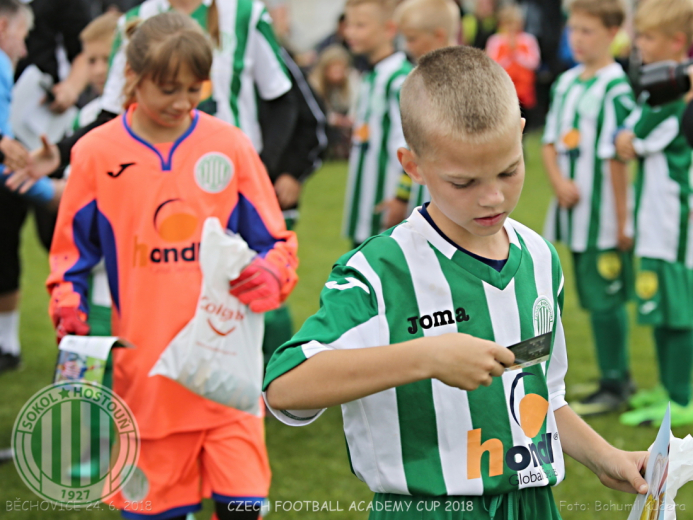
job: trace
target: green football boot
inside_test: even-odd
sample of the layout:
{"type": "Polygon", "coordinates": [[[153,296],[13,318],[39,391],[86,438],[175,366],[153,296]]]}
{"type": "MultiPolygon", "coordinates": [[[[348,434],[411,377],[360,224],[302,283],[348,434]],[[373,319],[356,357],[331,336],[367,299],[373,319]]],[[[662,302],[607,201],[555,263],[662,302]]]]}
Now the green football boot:
{"type": "Polygon", "coordinates": [[[629,405],[635,409],[646,407],[668,400],[668,395],[665,389],[661,384],[651,389],[643,389],[636,392],[629,400],[629,405]]]}

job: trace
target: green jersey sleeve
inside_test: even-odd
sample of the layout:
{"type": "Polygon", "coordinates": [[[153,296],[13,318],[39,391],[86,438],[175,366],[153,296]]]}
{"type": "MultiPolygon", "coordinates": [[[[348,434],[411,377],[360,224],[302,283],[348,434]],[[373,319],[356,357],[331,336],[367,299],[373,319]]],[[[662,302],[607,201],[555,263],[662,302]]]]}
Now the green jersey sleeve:
{"type": "Polygon", "coordinates": [[[679,100],[659,107],[652,107],[642,102],[632,116],[627,119],[626,126],[632,129],[635,135],[633,142],[634,149],[641,158],[664,151],[678,135],[680,130],[680,116],[686,104],[679,100]]]}
{"type": "Polygon", "coordinates": [[[614,139],[617,131],[625,125],[626,120],[630,114],[635,108],[635,99],[631,88],[626,79],[624,78],[616,81],[608,88],[604,98],[603,115],[602,124],[599,141],[597,147],[597,157],[603,160],[613,159],[617,155],[615,150],[614,139]]]}
{"type": "MultiPolygon", "coordinates": [[[[263,387],[264,392],[272,381],[296,367],[314,355],[327,350],[363,348],[373,346],[379,335],[378,306],[375,291],[366,278],[349,260],[362,254],[358,252],[347,257],[345,262],[339,261],[334,267],[321,293],[319,311],[307,320],[301,328],[290,341],[280,347],[273,355],[268,364],[263,387]]],[[[271,410],[282,422],[293,425],[307,424],[318,417],[323,410],[301,411],[271,410]]]]}

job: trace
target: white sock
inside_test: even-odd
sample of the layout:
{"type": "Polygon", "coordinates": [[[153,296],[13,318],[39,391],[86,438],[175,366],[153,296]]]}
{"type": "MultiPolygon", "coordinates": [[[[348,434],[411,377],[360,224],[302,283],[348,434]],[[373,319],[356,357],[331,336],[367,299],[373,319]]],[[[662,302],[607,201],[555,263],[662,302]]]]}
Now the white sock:
{"type": "Polygon", "coordinates": [[[19,310],[16,310],[8,312],[0,312],[0,353],[5,353],[17,356],[20,354],[19,329],[19,310]]]}

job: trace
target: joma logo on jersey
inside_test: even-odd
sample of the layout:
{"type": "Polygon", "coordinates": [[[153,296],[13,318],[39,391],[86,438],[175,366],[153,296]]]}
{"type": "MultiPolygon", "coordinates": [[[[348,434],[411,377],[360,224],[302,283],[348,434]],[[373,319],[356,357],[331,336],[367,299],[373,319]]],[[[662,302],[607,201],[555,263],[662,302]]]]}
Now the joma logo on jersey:
{"type": "MultiPolygon", "coordinates": [[[[521,471],[533,464],[534,467],[555,462],[552,443],[553,434],[548,432],[540,436],[540,441],[512,447],[506,451],[502,441],[496,438],[490,438],[482,443],[482,428],[468,431],[467,436],[467,479],[481,478],[481,461],[484,453],[489,452],[489,477],[504,475],[504,464],[513,471],[521,471]]],[[[547,415],[549,404],[545,398],[537,394],[531,393],[525,395],[519,403],[519,420],[515,412],[515,391],[518,383],[523,377],[536,375],[529,372],[522,372],[516,376],[511,387],[510,398],[510,407],[513,420],[517,423],[528,438],[533,439],[539,434],[547,415]]]]}
{"type": "Polygon", "coordinates": [[[470,317],[462,307],[455,309],[453,318],[453,312],[449,310],[439,311],[433,312],[432,316],[430,315],[416,316],[406,319],[410,324],[407,330],[411,334],[416,334],[419,326],[425,330],[435,327],[469,321],[470,317]]]}

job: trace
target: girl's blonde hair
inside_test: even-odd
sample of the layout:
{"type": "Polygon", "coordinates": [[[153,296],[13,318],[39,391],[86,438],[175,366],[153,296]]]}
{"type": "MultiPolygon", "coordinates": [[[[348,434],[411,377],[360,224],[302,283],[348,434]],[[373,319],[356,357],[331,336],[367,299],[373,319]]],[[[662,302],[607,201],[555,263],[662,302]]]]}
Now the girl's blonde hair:
{"type": "MultiPolygon", "coordinates": [[[[330,90],[334,88],[327,84],[326,77],[326,71],[330,64],[338,61],[344,63],[347,68],[351,65],[351,57],[346,49],[342,45],[334,44],[328,47],[321,53],[315,66],[309,77],[309,81],[315,90],[324,98],[328,97],[330,90]]],[[[349,83],[348,79],[345,79],[344,84],[339,89],[341,94],[348,95],[349,83]]]]}
{"type": "Polygon", "coordinates": [[[176,78],[182,64],[187,65],[195,77],[202,81],[209,80],[213,57],[212,45],[197,23],[187,16],[176,12],[167,12],[152,17],[143,22],[133,20],[126,29],[126,34],[129,40],[126,51],[127,64],[136,76],[136,80],[127,82],[125,88],[126,108],[134,102],[135,87],[146,77],[159,84],[176,78]]]}

